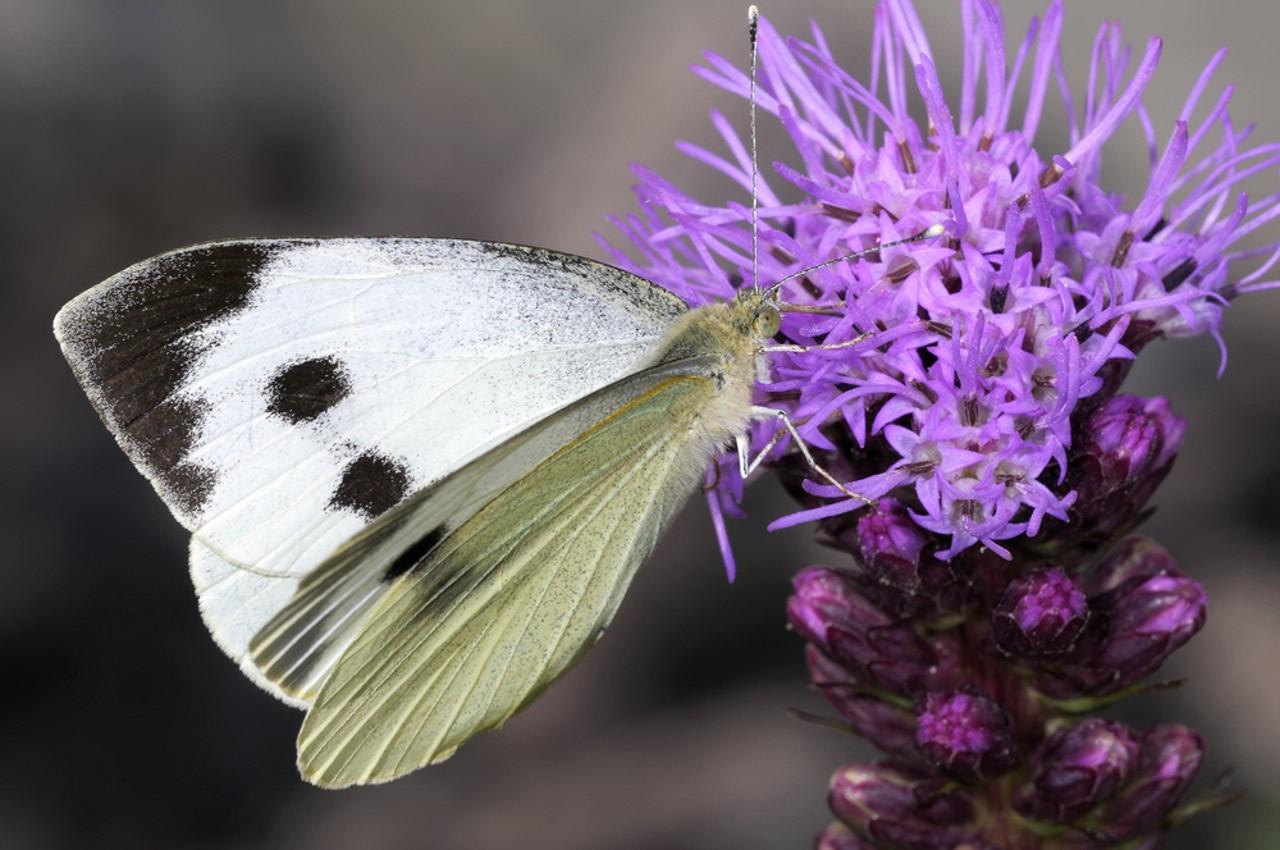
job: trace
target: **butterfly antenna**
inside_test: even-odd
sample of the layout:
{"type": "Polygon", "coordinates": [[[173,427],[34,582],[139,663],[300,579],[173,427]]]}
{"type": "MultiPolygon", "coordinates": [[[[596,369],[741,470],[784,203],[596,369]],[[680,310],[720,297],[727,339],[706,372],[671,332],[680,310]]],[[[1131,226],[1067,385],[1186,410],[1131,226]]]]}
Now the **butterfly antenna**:
{"type": "Polygon", "coordinates": [[[752,267],[753,286],[758,290],[760,286],[759,280],[758,171],[757,108],[756,102],[759,8],[753,4],[748,9],[749,75],[749,125],[751,168],[751,205],[752,267]]]}
{"type": "MultiPolygon", "coordinates": [[[[806,267],[783,277],[770,287],[769,293],[772,298],[776,299],[782,285],[788,281],[808,274],[815,271],[875,253],[884,249],[921,241],[943,235],[946,231],[944,224],[936,224],[911,236],[897,240],[879,243],[873,246],[844,254],[823,262],[806,267]]],[[[801,305],[784,305],[786,312],[819,312],[827,308],[807,309],[801,305]]]]}

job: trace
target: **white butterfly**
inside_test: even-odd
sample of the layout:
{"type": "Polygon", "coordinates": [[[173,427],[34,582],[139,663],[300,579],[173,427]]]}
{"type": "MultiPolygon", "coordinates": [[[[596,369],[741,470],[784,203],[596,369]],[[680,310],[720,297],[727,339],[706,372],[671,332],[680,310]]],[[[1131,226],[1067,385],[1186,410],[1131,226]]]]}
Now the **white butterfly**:
{"type": "Polygon", "coordinates": [[[512,245],[444,240],[240,240],[196,246],[141,262],[74,299],[55,318],[55,332],[77,377],[113,434],[192,536],[190,565],[203,616],[216,641],[259,686],[308,712],[298,743],[303,777],[327,787],[383,781],[445,758],[474,734],[499,725],[567,669],[609,624],[636,569],[727,439],[738,439],[741,475],[750,473],[743,434],[751,418],[780,414],[750,404],[758,357],[778,329],[778,306],[770,294],[748,289],[732,302],[688,310],[678,298],[634,275],[578,257],[512,245]]]}
{"type": "Polygon", "coordinates": [[[72,369],[121,446],[191,534],[190,566],[203,617],[218,644],[265,690],[309,711],[298,741],[300,770],[307,780],[329,787],[384,781],[445,758],[474,734],[503,723],[573,663],[609,624],[639,564],[727,440],[736,439],[744,478],[764,455],[748,460],[744,432],[752,418],[782,414],[750,403],[759,356],[779,328],[779,306],[771,294],[747,289],[735,301],[688,310],[678,298],[634,275],[585,259],[534,248],[448,240],[241,240],[196,246],[141,262],[78,297],[57,314],[54,329],[72,369]]]}
{"type": "Polygon", "coordinates": [[[76,298],[57,315],[54,328],[74,372],[114,435],[192,536],[191,569],[204,618],[219,645],[264,689],[309,712],[298,743],[304,777],[325,786],[382,781],[445,758],[468,737],[503,722],[569,666],[607,627],[635,570],[727,439],[740,436],[756,411],[750,400],[757,354],[777,330],[778,313],[767,295],[752,291],[733,302],[688,311],[678,298],[635,276],[582,258],[509,245],[441,240],[254,240],[200,245],[142,262],[76,298]]]}

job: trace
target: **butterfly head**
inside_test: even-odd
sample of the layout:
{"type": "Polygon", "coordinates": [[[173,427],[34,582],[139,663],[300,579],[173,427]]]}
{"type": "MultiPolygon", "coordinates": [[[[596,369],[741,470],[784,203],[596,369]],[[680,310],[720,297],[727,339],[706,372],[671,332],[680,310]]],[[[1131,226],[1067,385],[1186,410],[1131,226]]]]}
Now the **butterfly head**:
{"type": "Polygon", "coordinates": [[[762,343],[773,338],[780,330],[781,316],[775,295],[771,292],[754,289],[744,289],[738,293],[734,301],[734,311],[739,318],[743,331],[750,335],[755,341],[762,343]]]}

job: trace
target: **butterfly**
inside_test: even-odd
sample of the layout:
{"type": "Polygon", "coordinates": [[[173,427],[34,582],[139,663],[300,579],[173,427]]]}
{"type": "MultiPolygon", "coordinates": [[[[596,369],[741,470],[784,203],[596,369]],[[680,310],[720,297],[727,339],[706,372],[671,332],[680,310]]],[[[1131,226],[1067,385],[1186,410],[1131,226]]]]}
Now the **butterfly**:
{"type": "Polygon", "coordinates": [[[203,618],[217,643],[257,685],[307,713],[298,740],[299,770],[307,781],[326,787],[382,782],[445,759],[476,733],[501,725],[566,670],[605,632],[640,563],[726,444],[735,442],[744,479],[786,433],[825,478],[784,413],[751,403],[763,353],[773,349],[783,306],[774,290],[743,289],[735,300],[689,308],[677,297],[635,275],[584,258],[508,244],[437,239],[254,240],[197,245],[141,262],[75,298],[55,318],[55,333],[75,375],[117,441],[191,535],[190,568],[203,618]],[[745,433],[761,416],[779,420],[779,434],[752,460],[745,433]]]}

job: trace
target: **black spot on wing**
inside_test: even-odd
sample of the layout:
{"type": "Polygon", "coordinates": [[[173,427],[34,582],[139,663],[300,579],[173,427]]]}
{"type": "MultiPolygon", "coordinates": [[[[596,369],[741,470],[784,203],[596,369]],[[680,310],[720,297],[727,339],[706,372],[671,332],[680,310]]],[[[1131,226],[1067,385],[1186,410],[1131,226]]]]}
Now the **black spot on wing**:
{"type": "Polygon", "coordinates": [[[309,359],[287,365],[274,375],[267,386],[268,402],[267,411],[295,424],[315,419],[349,395],[351,387],[349,378],[342,364],[333,356],[309,359]]]}
{"type": "Polygon", "coordinates": [[[397,557],[387,569],[381,579],[382,583],[389,583],[417,567],[444,538],[446,531],[444,526],[437,526],[417,541],[397,557]]]}
{"type": "Polygon", "coordinates": [[[197,332],[235,314],[248,305],[263,266],[281,249],[298,243],[247,241],[204,245],[158,257],[121,274],[63,318],[61,331],[74,371],[94,397],[106,422],[115,431],[134,461],[158,478],[163,495],[185,512],[197,514],[214,486],[215,471],[184,461],[194,444],[206,407],[202,400],[176,396],[197,361],[212,343],[197,339],[197,332]]]}
{"type": "Polygon", "coordinates": [[[373,451],[366,451],[345,467],[338,486],[330,499],[329,506],[352,510],[372,519],[399,503],[408,494],[409,476],[407,468],[402,462],[373,451]]]}

